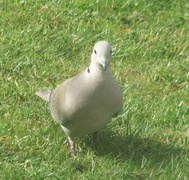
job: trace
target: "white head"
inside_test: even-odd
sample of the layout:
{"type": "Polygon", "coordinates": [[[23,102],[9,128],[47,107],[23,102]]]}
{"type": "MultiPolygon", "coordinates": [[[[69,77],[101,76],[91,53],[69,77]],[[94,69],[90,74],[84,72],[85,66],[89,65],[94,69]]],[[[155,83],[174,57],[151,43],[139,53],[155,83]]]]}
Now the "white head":
{"type": "Polygon", "coordinates": [[[106,41],[101,41],[97,42],[94,46],[91,58],[92,65],[93,63],[95,64],[102,67],[103,70],[106,70],[106,67],[110,64],[111,60],[112,49],[111,48],[110,44],[106,41]]]}

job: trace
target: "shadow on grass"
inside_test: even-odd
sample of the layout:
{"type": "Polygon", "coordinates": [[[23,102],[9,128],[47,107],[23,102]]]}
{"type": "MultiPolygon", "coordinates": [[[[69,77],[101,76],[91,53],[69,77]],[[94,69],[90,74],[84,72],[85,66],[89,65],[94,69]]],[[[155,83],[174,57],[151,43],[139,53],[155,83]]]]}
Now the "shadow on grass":
{"type": "Polygon", "coordinates": [[[139,137],[130,135],[128,136],[121,136],[111,131],[105,132],[103,132],[101,140],[98,145],[91,143],[91,139],[86,139],[86,144],[92,148],[96,153],[97,156],[105,156],[116,159],[122,162],[128,161],[132,161],[135,164],[141,166],[144,161],[149,161],[151,165],[163,165],[170,164],[172,161],[177,160],[177,163],[184,158],[189,158],[189,150],[179,148],[175,147],[172,145],[153,140],[152,139],[144,138],[143,139],[139,137]]]}

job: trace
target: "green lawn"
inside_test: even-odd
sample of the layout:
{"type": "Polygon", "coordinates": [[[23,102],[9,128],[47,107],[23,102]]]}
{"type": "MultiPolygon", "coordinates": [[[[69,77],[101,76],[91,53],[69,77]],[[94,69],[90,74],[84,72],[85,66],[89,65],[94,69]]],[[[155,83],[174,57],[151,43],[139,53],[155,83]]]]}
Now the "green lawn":
{"type": "Polygon", "coordinates": [[[122,179],[135,180],[151,179],[170,180],[189,180],[189,174],[189,44],[189,0],[127,0],[75,1],[71,0],[43,1],[36,0],[10,1],[0,1],[0,145],[0,179],[77,179],[107,179],[118,180],[122,179]],[[66,136],[61,129],[52,119],[49,113],[47,104],[35,95],[35,92],[41,89],[51,89],[69,77],[71,77],[86,68],[89,64],[93,44],[100,40],[108,40],[114,49],[112,67],[114,75],[121,87],[124,95],[124,104],[121,112],[103,131],[103,135],[98,146],[93,144],[91,135],[77,139],[77,152],[75,157],[69,155],[69,146],[66,140],[66,136]]]}

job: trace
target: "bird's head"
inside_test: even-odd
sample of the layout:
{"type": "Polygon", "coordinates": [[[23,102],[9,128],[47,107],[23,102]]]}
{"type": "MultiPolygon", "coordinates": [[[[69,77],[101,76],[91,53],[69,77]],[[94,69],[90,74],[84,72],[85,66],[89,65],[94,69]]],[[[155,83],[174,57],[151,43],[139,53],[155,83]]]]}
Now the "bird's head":
{"type": "Polygon", "coordinates": [[[100,41],[98,42],[94,45],[91,59],[92,63],[99,66],[100,65],[104,71],[105,69],[106,71],[106,69],[110,63],[111,61],[112,56],[111,53],[112,55],[112,50],[110,44],[106,41],[100,41]]]}

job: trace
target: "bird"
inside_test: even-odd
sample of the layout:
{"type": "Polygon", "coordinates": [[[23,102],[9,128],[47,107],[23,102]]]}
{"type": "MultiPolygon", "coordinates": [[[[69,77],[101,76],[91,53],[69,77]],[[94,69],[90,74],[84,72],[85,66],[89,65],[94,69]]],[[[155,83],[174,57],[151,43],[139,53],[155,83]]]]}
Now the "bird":
{"type": "Polygon", "coordinates": [[[49,103],[49,107],[52,118],[59,124],[67,136],[70,145],[70,149],[71,153],[75,153],[75,138],[78,137],[93,133],[94,139],[97,143],[99,141],[101,129],[105,127],[109,123],[113,117],[117,115],[121,110],[123,103],[123,95],[121,89],[119,85],[113,77],[111,68],[110,64],[112,59],[112,49],[110,45],[107,41],[103,40],[97,42],[94,46],[92,52],[90,65],[83,71],[73,77],[69,78],[59,85],[53,90],[40,91],[36,92],[36,96],[37,95],[49,103]]]}

